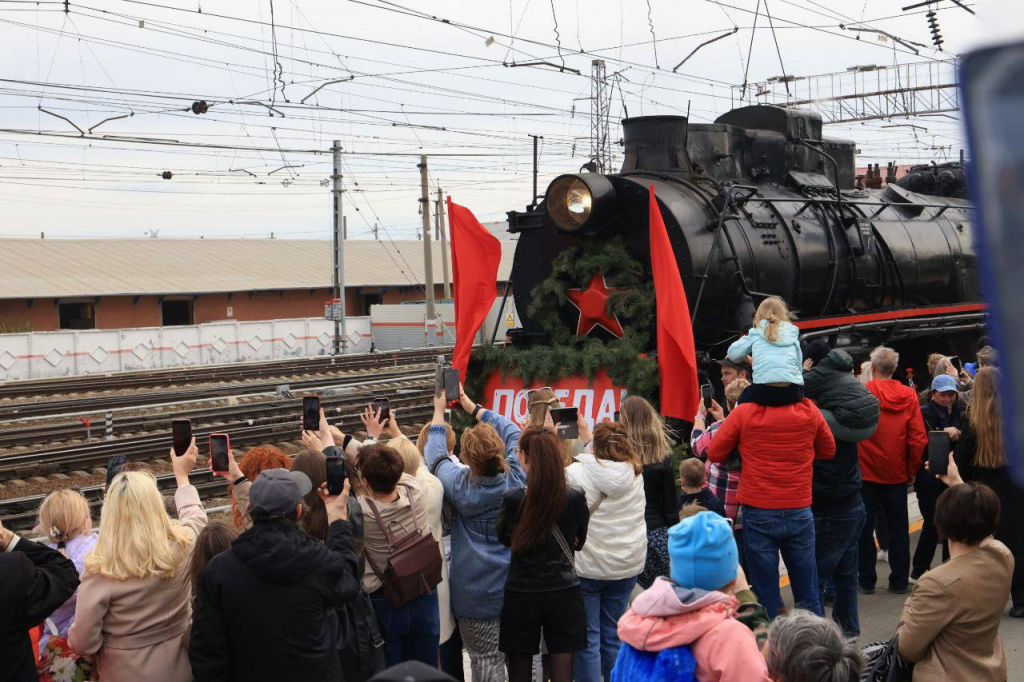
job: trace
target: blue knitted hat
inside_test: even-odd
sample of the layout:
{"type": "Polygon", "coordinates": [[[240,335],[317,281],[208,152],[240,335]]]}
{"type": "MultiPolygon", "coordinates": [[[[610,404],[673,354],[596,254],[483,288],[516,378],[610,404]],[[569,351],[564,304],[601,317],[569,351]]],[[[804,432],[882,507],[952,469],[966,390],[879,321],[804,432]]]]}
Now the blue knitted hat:
{"type": "Polygon", "coordinates": [[[709,590],[717,590],[734,581],[738,574],[738,552],[731,528],[725,519],[713,512],[703,511],[682,521],[669,529],[668,549],[670,557],[670,576],[679,586],[709,590]]]}

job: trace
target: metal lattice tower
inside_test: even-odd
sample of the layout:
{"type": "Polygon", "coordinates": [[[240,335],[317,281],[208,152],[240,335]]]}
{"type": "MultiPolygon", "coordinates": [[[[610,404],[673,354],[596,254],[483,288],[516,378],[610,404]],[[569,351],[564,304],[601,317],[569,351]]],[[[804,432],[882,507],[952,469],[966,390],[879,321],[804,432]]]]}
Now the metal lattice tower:
{"type": "Polygon", "coordinates": [[[802,77],[787,76],[791,92],[780,91],[781,78],[770,79],[764,82],[748,84],[746,92],[742,94],[741,86],[733,86],[733,104],[774,104],[786,107],[814,109],[822,116],[823,123],[847,123],[959,112],[959,86],[954,59],[903,64],[894,66],[854,66],[842,72],[802,77]]]}
{"type": "Polygon", "coordinates": [[[590,158],[597,163],[599,172],[607,173],[612,171],[610,129],[610,113],[611,87],[606,78],[605,62],[601,60],[592,60],[591,101],[591,117],[590,158]]]}

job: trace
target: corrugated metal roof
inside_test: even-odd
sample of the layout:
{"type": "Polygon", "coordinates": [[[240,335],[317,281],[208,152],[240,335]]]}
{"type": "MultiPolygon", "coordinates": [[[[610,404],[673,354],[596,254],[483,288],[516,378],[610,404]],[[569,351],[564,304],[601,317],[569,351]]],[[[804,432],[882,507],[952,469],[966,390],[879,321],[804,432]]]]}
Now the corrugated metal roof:
{"type": "MultiPolygon", "coordinates": [[[[201,293],[320,288],[332,286],[333,242],[320,240],[161,239],[43,240],[0,239],[0,299],[201,293]]],[[[421,241],[382,242],[371,240],[349,240],[345,242],[345,277],[347,286],[408,286],[425,282],[423,248],[421,241]]],[[[502,241],[502,259],[498,281],[506,281],[511,270],[515,242],[502,241]]],[[[433,276],[438,284],[442,277],[440,246],[433,244],[433,276]]]]}

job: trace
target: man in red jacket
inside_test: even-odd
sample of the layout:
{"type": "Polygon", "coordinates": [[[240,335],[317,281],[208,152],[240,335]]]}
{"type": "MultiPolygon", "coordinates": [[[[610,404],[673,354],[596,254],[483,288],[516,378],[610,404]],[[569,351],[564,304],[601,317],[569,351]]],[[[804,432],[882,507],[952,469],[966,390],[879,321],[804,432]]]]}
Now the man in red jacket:
{"type": "Polygon", "coordinates": [[[882,508],[887,524],[891,573],[889,579],[889,590],[901,594],[908,592],[910,565],[909,524],[907,502],[907,483],[912,480],[920,467],[927,442],[918,396],[912,388],[892,379],[899,363],[899,355],[893,349],[881,346],[871,353],[872,380],[866,387],[879,400],[881,412],[877,428],[871,437],[859,443],[859,457],[862,475],[862,495],[867,514],[859,544],[859,582],[862,593],[874,594],[876,580],[876,547],[873,536],[876,510],[882,508]]]}
{"type": "Polygon", "coordinates": [[[708,460],[715,463],[725,462],[737,446],[742,460],[742,471],[737,494],[741,504],[744,528],[743,539],[750,583],[771,618],[777,616],[782,604],[779,586],[779,552],[785,561],[797,607],[822,615],[815,555],[815,526],[811,510],[813,467],[814,459],[829,459],[835,455],[836,447],[831,431],[817,407],[807,398],[795,403],[777,406],[742,403],[733,410],[720,426],[707,451],[708,460]]]}

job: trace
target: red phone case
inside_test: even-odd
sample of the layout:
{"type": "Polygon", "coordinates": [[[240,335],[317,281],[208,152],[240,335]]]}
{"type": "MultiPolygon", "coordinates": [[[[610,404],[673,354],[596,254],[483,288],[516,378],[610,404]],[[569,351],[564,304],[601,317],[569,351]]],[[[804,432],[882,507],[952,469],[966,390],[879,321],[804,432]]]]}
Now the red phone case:
{"type": "MultiPolygon", "coordinates": [[[[211,456],[210,457],[210,470],[216,473],[223,473],[219,472],[213,468],[213,458],[212,454],[213,450],[213,441],[214,437],[224,436],[229,454],[231,449],[230,442],[230,438],[228,434],[211,434],[210,436],[209,443],[211,456]]],[[[229,470],[226,468],[223,471],[225,472],[229,470]]]]}

